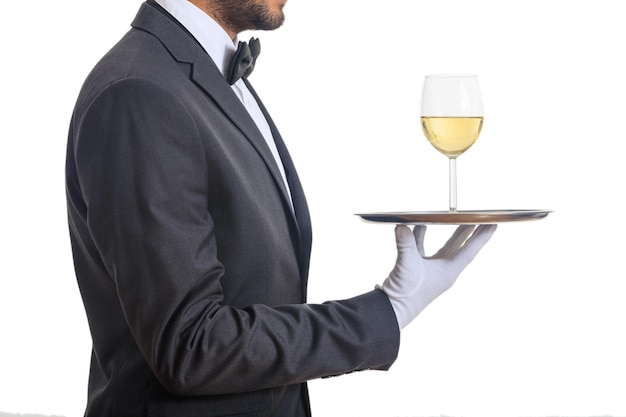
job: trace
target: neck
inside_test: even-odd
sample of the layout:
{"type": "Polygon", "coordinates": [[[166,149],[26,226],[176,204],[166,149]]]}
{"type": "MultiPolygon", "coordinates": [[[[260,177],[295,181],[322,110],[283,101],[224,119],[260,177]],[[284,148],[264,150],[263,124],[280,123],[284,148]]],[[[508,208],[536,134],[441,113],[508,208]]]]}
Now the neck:
{"type": "Polygon", "coordinates": [[[226,24],[218,11],[219,9],[212,4],[214,3],[210,0],[187,0],[212,18],[215,22],[219,24],[222,28],[234,42],[236,39],[238,31],[226,24]]]}

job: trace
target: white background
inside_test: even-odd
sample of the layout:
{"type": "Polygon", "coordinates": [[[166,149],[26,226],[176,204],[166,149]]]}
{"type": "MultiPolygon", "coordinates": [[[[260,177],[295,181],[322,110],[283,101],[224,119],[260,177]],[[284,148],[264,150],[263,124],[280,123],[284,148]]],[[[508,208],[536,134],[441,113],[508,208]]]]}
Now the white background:
{"type": "MultiPolygon", "coordinates": [[[[538,222],[501,225],[495,236],[454,287],[431,306],[403,332],[400,356],[389,372],[369,371],[310,383],[315,416],[469,416],[626,415],[626,317],[624,257],[624,168],[620,168],[625,134],[626,65],[623,60],[626,31],[618,1],[388,0],[289,0],[286,25],[273,33],[260,33],[264,50],[251,80],[279,126],[295,159],[310,202],[315,234],[310,283],[310,302],[354,296],[381,282],[394,264],[393,226],[363,223],[353,213],[373,211],[444,210],[447,204],[447,160],[425,141],[417,120],[423,75],[444,72],[471,72],[479,75],[486,112],[484,129],[477,143],[458,160],[460,209],[553,209],[554,213],[538,222]]],[[[90,339],[73,272],[66,224],[63,175],[67,125],[80,84],[97,59],[126,31],[141,1],[132,0],[6,2],[2,7],[0,88],[2,137],[0,144],[1,235],[0,290],[0,411],[81,416],[85,402],[90,339]]],[[[431,227],[429,245],[437,246],[448,227],[431,227]]]]}

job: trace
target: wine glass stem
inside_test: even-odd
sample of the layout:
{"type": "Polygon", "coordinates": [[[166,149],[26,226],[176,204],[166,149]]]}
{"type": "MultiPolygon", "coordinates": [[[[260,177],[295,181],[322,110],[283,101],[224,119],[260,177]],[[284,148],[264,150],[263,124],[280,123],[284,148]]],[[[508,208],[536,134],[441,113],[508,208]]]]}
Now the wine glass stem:
{"type": "Polygon", "coordinates": [[[449,158],[449,200],[450,212],[457,212],[457,192],[456,169],[456,158],[449,158]]]}

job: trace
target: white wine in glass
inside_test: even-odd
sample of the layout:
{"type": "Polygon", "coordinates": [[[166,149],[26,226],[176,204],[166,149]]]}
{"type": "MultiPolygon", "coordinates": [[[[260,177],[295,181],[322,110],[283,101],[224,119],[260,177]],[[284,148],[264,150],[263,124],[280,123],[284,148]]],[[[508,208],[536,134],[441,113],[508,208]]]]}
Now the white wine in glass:
{"type": "Polygon", "coordinates": [[[421,123],[424,134],[431,144],[440,152],[449,158],[449,212],[457,212],[456,183],[456,158],[472,146],[477,139],[482,129],[484,113],[481,95],[477,77],[473,75],[442,74],[426,76],[423,88],[421,118],[421,123]]]}

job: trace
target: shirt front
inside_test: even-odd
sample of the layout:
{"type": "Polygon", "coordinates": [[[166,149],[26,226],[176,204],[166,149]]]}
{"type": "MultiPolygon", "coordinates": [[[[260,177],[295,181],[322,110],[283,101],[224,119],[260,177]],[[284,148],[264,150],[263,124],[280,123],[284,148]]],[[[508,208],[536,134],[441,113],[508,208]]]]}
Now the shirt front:
{"type": "MultiPolygon", "coordinates": [[[[231,57],[235,54],[237,38],[234,42],[221,26],[205,12],[187,0],[157,0],[155,1],[182,24],[197,40],[209,55],[216,65],[221,73],[225,76],[231,57]]],[[[263,114],[256,100],[241,78],[231,87],[254,121],[265,140],[276,161],[285,185],[289,192],[289,187],[283,165],[268,123],[263,114]]]]}

